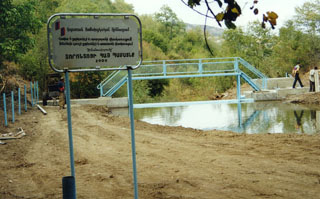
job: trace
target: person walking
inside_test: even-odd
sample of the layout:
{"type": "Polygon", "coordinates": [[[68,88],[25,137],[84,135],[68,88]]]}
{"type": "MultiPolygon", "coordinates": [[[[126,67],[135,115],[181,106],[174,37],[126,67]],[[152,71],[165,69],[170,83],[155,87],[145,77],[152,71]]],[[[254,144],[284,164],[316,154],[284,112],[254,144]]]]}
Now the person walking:
{"type": "Polygon", "coordinates": [[[292,76],[293,75],[295,79],[294,80],[293,87],[294,89],[297,81],[298,81],[301,87],[304,87],[299,76],[299,72],[300,68],[301,67],[299,61],[296,66],[294,68],[292,72],[292,76]]]}
{"type": "Polygon", "coordinates": [[[59,93],[59,105],[60,109],[64,109],[65,107],[64,108],[65,102],[65,96],[64,89],[65,91],[64,85],[65,87],[64,83],[64,79],[65,78],[61,77],[58,83],[59,93]]]}
{"type": "Polygon", "coordinates": [[[315,69],[311,69],[309,73],[309,75],[310,87],[309,92],[315,92],[315,73],[316,73],[318,68],[316,67],[313,68],[315,69]]]}

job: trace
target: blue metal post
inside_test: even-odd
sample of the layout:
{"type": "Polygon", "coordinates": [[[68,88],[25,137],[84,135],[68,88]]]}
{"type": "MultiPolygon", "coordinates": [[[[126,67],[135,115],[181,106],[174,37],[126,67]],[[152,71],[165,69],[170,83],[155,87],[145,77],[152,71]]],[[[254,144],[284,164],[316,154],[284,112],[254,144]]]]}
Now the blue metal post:
{"type": "Polygon", "coordinates": [[[14,105],[14,93],[15,92],[11,91],[11,97],[12,111],[12,123],[16,122],[15,121],[14,105]]]}
{"type": "Polygon", "coordinates": [[[24,85],[24,100],[25,110],[27,113],[27,96],[26,85],[24,85]]]}
{"type": "Polygon", "coordinates": [[[202,64],[202,60],[200,58],[199,61],[198,68],[200,75],[203,71],[202,64]]]}
{"type": "Polygon", "coordinates": [[[241,96],[241,92],[240,89],[241,85],[240,80],[240,75],[241,74],[237,75],[237,99],[240,103],[241,96]]]}
{"type": "Polygon", "coordinates": [[[239,63],[238,58],[235,58],[234,65],[234,69],[236,72],[240,72],[238,71],[239,67],[239,65],[238,61],[239,63]]]}
{"type": "Polygon", "coordinates": [[[103,97],[103,89],[101,85],[100,88],[100,97],[103,97]]]}
{"type": "Polygon", "coordinates": [[[36,86],[37,84],[36,91],[37,101],[36,102],[38,105],[39,99],[39,90],[38,81],[36,81],[36,86]]]}
{"type": "MultiPolygon", "coordinates": [[[[66,70],[65,75],[66,82],[65,80],[66,88],[66,94],[67,108],[68,126],[69,145],[70,160],[71,176],[75,177],[74,157],[73,144],[72,129],[71,112],[70,94],[69,76],[68,72],[66,70]]],[[[73,188],[75,189],[73,189],[75,193],[74,192],[75,199],[76,197],[76,187],[73,188]]],[[[76,186],[75,183],[74,186],[76,186]]]]}
{"type": "Polygon", "coordinates": [[[241,87],[240,76],[241,75],[239,69],[239,67],[238,58],[235,58],[234,67],[235,71],[240,74],[237,75],[237,100],[240,102],[241,95],[240,88],[241,87]]]}
{"type": "Polygon", "coordinates": [[[137,176],[136,159],[135,140],[135,133],[134,120],[133,105],[133,101],[132,82],[132,69],[128,68],[128,90],[129,106],[129,110],[131,129],[131,137],[132,155],[133,172],[134,182],[134,198],[137,199],[138,199],[138,193],[137,176]]]}
{"type": "Polygon", "coordinates": [[[243,129],[242,124],[242,112],[241,103],[239,100],[237,105],[238,109],[238,122],[239,132],[242,132],[243,129]]]}
{"type": "Polygon", "coordinates": [[[4,111],[5,122],[5,126],[8,126],[7,116],[6,103],[6,97],[5,93],[3,93],[3,97],[4,111]]]}
{"type": "Polygon", "coordinates": [[[167,70],[165,60],[163,60],[163,72],[164,76],[166,76],[167,70]]]}
{"type": "Polygon", "coordinates": [[[33,93],[32,82],[30,82],[30,86],[31,98],[31,104],[33,108],[33,93]]]}
{"type": "Polygon", "coordinates": [[[37,100],[36,93],[36,81],[34,81],[34,87],[33,85],[34,93],[33,91],[34,96],[33,100],[34,98],[34,105],[37,104],[36,98],[37,100]]]}
{"type": "Polygon", "coordinates": [[[18,89],[18,114],[21,115],[21,101],[20,90],[20,86],[18,89]]]}

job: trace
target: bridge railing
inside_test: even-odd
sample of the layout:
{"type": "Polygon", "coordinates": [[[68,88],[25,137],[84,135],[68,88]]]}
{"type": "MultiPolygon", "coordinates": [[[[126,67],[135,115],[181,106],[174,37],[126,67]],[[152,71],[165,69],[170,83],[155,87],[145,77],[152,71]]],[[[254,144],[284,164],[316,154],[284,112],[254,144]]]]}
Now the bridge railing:
{"type": "MultiPolygon", "coordinates": [[[[195,59],[173,60],[165,60],[147,61],[143,61],[142,65],[137,69],[132,71],[133,73],[133,79],[143,79],[170,78],[189,77],[195,75],[199,76],[203,75],[204,76],[209,74],[211,76],[215,76],[215,74],[226,75],[229,73],[239,73],[243,74],[243,79],[249,83],[254,89],[259,90],[266,88],[266,81],[267,77],[258,70],[252,66],[247,62],[241,58],[235,57],[228,57],[226,58],[209,58],[195,59]],[[254,79],[261,79],[261,81],[254,81],[254,79]]],[[[127,76],[127,71],[115,71],[97,86],[100,91],[101,96],[110,96],[119,88],[125,83],[127,76]]]]}
{"type": "Polygon", "coordinates": [[[119,87],[123,86],[118,86],[122,83],[120,82],[126,81],[127,75],[127,71],[123,70],[119,70],[121,71],[114,71],[103,80],[97,87],[100,91],[100,96],[107,96],[111,96],[114,92],[113,91],[119,87]],[[109,95],[112,91],[113,93],[111,95],[109,95]]]}
{"type": "Polygon", "coordinates": [[[138,69],[133,71],[133,76],[161,76],[176,75],[193,74],[212,73],[231,72],[235,72],[234,63],[234,58],[206,58],[202,59],[195,59],[173,60],[168,60],[148,61],[144,61],[142,65],[138,69]]]}
{"type": "MultiPolygon", "coordinates": [[[[268,88],[267,87],[267,81],[268,77],[262,73],[257,69],[253,66],[243,59],[238,57],[237,59],[236,57],[238,64],[239,62],[239,68],[242,72],[246,74],[246,78],[247,77],[251,79],[248,81],[251,81],[258,86],[260,90],[268,88]]],[[[248,82],[249,83],[250,85],[250,82],[248,82]]]]}

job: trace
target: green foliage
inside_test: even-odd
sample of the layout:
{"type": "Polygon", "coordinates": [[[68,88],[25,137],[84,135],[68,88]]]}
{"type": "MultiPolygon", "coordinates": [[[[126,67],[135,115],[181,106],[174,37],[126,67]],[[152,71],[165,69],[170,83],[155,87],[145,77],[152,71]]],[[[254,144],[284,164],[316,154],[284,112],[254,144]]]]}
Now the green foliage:
{"type": "Polygon", "coordinates": [[[43,27],[35,38],[36,42],[34,48],[30,49],[27,53],[21,56],[18,62],[19,64],[19,71],[20,75],[26,79],[31,80],[38,80],[39,82],[40,88],[43,88],[45,77],[51,70],[48,63],[47,52],[48,51],[47,46],[47,41],[46,37],[41,36],[46,34],[46,27],[43,27]]]}
{"type": "Polygon", "coordinates": [[[99,90],[97,90],[96,86],[102,81],[104,77],[103,73],[99,72],[83,72],[81,73],[75,73],[74,77],[71,80],[71,85],[72,97],[77,98],[90,98],[99,97],[100,95],[99,90]]]}
{"type": "Polygon", "coordinates": [[[158,47],[165,53],[167,52],[168,44],[169,43],[164,36],[159,33],[153,31],[149,29],[143,31],[143,39],[148,42],[158,47]]]}
{"type": "Polygon", "coordinates": [[[228,30],[224,32],[223,37],[225,41],[223,45],[224,54],[225,53],[229,54],[229,56],[241,57],[257,68],[263,72],[268,75],[272,75],[270,68],[271,67],[267,60],[272,59],[273,57],[273,49],[277,42],[276,36],[272,34],[270,29],[263,29],[258,22],[249,25],[247,31],[243,31],[242,27],[234,30],[228,30]]]}
{"type": "Polygon", "coordinates": [[[313,34],[318,33],[320,33],[320,0],[312,0],[304,3],[301,7],[297,7],[296,10],[296,17],[295,15],[296,26],[302,30],[306,30],[308,32],[313,34]]]}
{"type": "Polygon", "coordinates": [[[163,25],[159,30],[162,34],[167,35],[169,35],[169,39],[171,39],[179,34],[185,27],[184,23],[180,20],[179,20],[177,16],[171,9],[171,8],[165,5],[160,8],[160,12],[155,14],[155,20],[159,22],[163,25]]]}
{"type": "Polygon", "coordinates": [[[45,24],[49,16],[53,13],[55,8],[59,5],[59,1],[44,0],[40,0],[42,1],[37,1],[35,9],[37,10],[36,15],[42,23],[42,27],[38,33],[34,37],[33,35],[34,44],[33,48],[30,48],[24,55],[20,56],[18,61],[19,65],[19,71],[20,75],[26,79],[31,80],[38,80],[39,82],[40,89],[43,89],[45,84],[45,78],[47,74],[53,72],[49,66],[47,54],[48,54],[47,43],[47,39],[46,34],[47,32],[45,24]]]}
{"type": "Polygon", "coordinates": [[[151,88],[147,85],[148,83],[147,81],[141,80],[135,80],[137,81],[133,81],[133,91],[134,103],[146,103],[151,102],[154,100],[149,96],[151,95],[148,95],[151,88]]]}
{"type": "Polygon", "coordinates": [[[20,55],[25,53],[34,45],[34,41],[32,38],[32,34],[36,34],[41,26],[40,20],[36,17],[35,6],[36,8],[35,1],[29,1],[22,3],[14,5],[11,0],[2,0],[0,3],[0,69],[3,61],[17,61],[20,55]]]}
{"type": "MultiPolygon", "coordinates": [[[[262,29],[260,21],[250,24],[245,28],[238,28],[234,30],[226,30],[223,35],[223,40],[219,44],[215,42],[215,38],[210,35],[206,38],[213,51],[213,55],[219,57],[241,57],[270,77],[284,76],[285,72],[289,72],[297,60],[302,61],[302,71],[306,71],[310,68],[320,63],[319,13],[319,0],[313,0],[297,9],[297,16],[294,21],[288,21],[285,27],[281,28],[278,35],[274,34],[271,29],[262,29]]],[[[8,60],[19,61],[21,75],[28,79],[40,79],[53,70],[48,67],[47,54],[46,27],[44,27],[38,32],[40,25],[45,23],[50,15],[57,12],[119,12],[132,13],[134,8],[123,0],[84,0],[80,1],[74,0],[14,0],[18,4],[13,4],[8,0],[2,0],[0,4],[0,23],[0,39],[0,61],[8,60]],[[14,16],[18,11],[23,14],[14,16]]],[[[207,50],[202,28],[187,30],[183,23],[169,7],[163,6],[158,14],[141,16],[143,35],[143,60],[154,60],[203,58],[212,57],[207,50]]],[[[235,77],[215,77],[211,78],[192,78],[168,80],[138,81],[133,81],[134,97],[135,103],[141,103],[159,101],[169,101],[208,100],[213,93],[217,92],[222,93],[235,85],[235,77]]],[[[99,91],[95,87],[108,75],[105,73],[90,73],[71,74],[72,97],[80,98],[95,97],[99,96],[99,91]]],[[[123,87],[113,95],[117,97],[127,96],[127,86],[123,87]]],[[[218,7],[222,1],[211,2],[218,7]]],[[[189,1],[195,3],[193,6],[197,6],[197,1],[189,1]]],[[[199,4],[205,1],[198,1],[199,4]]]]}
{"type": "MultiPolygon", "coordinates": [[[[195,29],[186,32],[174,38],[170,43],[172,47],[171,52],[175,52],[181,55],[180,57],[183,58],[197,58],[210,57],[209,51],[207,50],[204,39],[203,35],[200,29],[195,29]]],[[[209,43],[213,51],[213,53],[217,53],[216,45],[209,37],[209,43]]]]}
{"type": "Polygon", "coordinates": [[[143,56],[145,60],[166,60],[167,58],[167,57],[163,51],[158,47],[151,43],[150,43],[143,41],[143,56]]]}
{"type": "Polygon", "coordinates": [[[134,10],[132,5],[128,4],[123,0],[115,0],[113,4],[113,6],[115,9],[116,10],[119,12],[126,13],[132,13],[133,11],[134,10]]]}
{"type": "Polygon", "coordinates": [[[156,80],[148,80],[147,86],[150,88],[148,94],[151,97],[161,96],[165,86],[169,85],[169,83],[167,79],[158,79],[156,80]]]}
{"type": "Polygon", "coordinates": [[[48,18],[53,14],[54,14],[54,10],[58,7],[59,7],[61,0],[37,0],[37,15],[43,24],[47,23],[48,18]]]}

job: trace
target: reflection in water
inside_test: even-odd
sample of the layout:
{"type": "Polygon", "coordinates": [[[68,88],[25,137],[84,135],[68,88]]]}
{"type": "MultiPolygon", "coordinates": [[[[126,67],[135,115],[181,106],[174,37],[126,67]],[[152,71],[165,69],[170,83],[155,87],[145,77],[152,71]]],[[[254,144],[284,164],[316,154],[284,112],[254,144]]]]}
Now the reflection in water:
{"type": "Polygon", "coordinates": [[[134,109],[134,113],[135,119],[144,121],[149,123],[172,126],[180,126],[204,130],[211,130],[215,129],[222,130],[227,130],[242,133],[305,133],[310,134],[319,132],[320,116],[320,111],[319,107],[308,107],[295,104],[288,104],[272,101],[274,102],[260,102],[239,104],[197,104],[186,106],[169,107],[145,108],[134,109]]]}
{"type": "Polygon", "coordinates": [[[296,110],[294,110],[294,115],[296,119],[296,129],[300,131],[300,133],[304,133],[303,128],[303,124],[302,126],[301,120],[303,116],[304,111],[303,109],[300,113],[300,115],[298,115],[296,110]]]}

